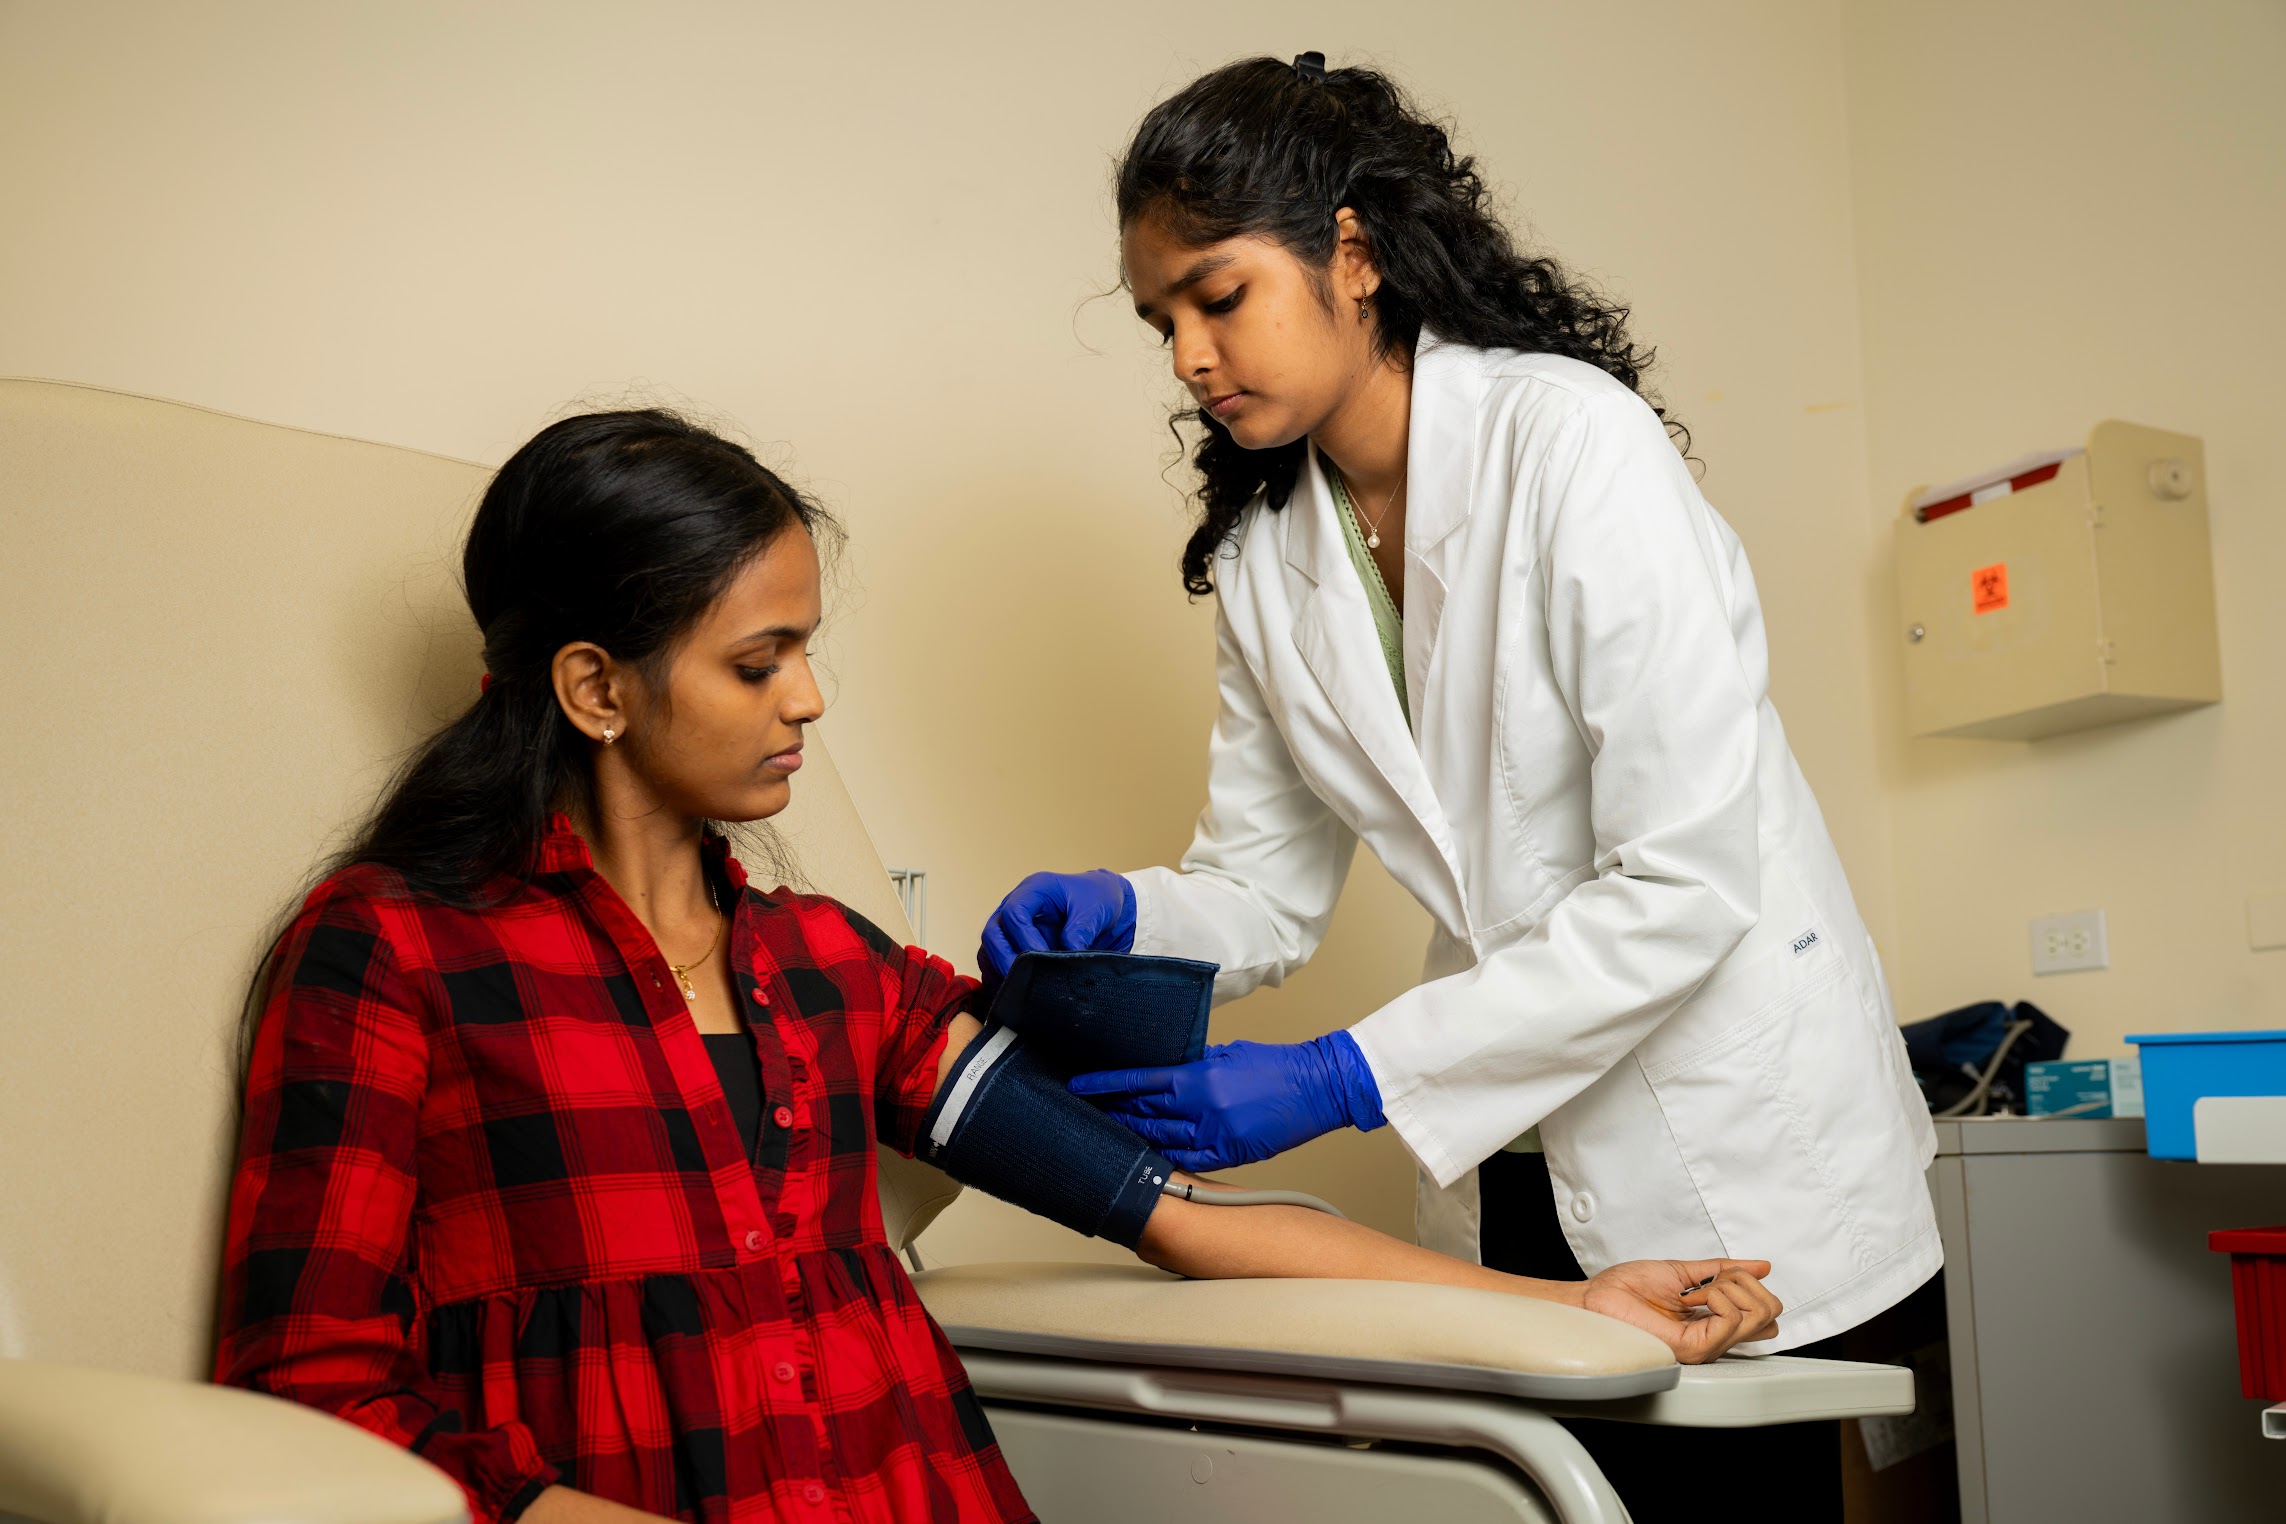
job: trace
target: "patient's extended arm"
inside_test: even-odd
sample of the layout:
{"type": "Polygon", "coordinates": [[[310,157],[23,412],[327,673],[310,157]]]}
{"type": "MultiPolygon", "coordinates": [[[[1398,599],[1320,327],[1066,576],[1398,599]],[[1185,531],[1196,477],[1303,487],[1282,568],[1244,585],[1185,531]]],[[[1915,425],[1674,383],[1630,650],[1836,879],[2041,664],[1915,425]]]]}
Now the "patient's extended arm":
{"type": "MultiPolygon", "coordinates": [[[[1762,1261],[1628,1261],[1584,1282],[1538,1280],[1489,1270],[1306,1207],[1275,1205],[1221,1206],[1157,1195],[1146,1181],[1128,1216],[1129,1235],[1116,1235],[1150,1264],[1201,1280],[1270,1277],[1362,1279],[1454,1285],[1556,1301],[1615,1317],[1656,1334],[1685,1362],[1710,1361],[1736,1344],[1775,1336],[1780,1303],[1759,1280],[1771,1267],[1762,1261]]],[[[983,1028],[973,1017],[955,1017],[936,1075],[941,1092],[958,1070],[978,1074],[993,1062],[990,1045],[968,1053],[983,1028]]],[[[1082,1112],[1085,1127],[1101,1131],[1110,1125],[1082,1112]]],[[[1064,1100],[1059,1084],[1046,1087],[1056,1102],[1064,1100]]],[[[1231,1189],[1211,1182],[1197,1182],[1201,1190],[1231,1189]]],[[[1042,1137],[1037,1144],[1051,1151],[1057,1143],[1042,1137]]],[[[1090,1218],[1072,1224],[1087,1232],[1090,1218]]]]}
{"type": "MultiPolygon", "coordinates": [[[[1303,1207],[1272,1205],[1228,1207],[1165,1197],[1147,1223],[1138,1253],[1153,1265],[1195,1278],[1315,1277],[1432,1283],[1489,1290],[1556,1301],[1618,1318],[1661,1337],[1685,1364],[1710,1361],[1737,1344],[1774,1337],[1782,1304],[1758,1279],[1771,1269],[1765,1261],[1626,1261],[1586,1281],[1553,1281],[1506,1274],[1406,1242],[1354,1222],[1303,1207]]],[[[1202,1181],[1201,1189],[1233,1188],[1202,1181]]]]}

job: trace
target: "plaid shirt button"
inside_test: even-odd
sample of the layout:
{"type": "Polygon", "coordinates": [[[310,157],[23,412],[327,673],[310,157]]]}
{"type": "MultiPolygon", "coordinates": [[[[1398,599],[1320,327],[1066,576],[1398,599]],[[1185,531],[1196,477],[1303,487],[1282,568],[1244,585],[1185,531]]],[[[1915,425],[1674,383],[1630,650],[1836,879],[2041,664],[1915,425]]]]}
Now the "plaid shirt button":
{"type": "Polygon", "coordinates": [[[759,1072],[781,1102],[772,1168],[707,1170],[741,1151],[695,1030],[637,989],[668,972],[651,940],[595,873],[584,844],[560,816],[543,845],[539,873],[482,910],[457,909],[411,891],[391,872],[364,863],[326,880],[279,943],[247,1095],[232,1205],[215,1380],[317,1404],[421,1454],[461,1483],[474,1524],[492,1524],[535,1483],[595,1474],[615,1501],[696,1518],[787,1518],[857,1524],[1034,1524],[955,1356],[918,1301],[873,1209],[875,1143],[908,1150],[930,1103],[947,1024],[976,986],[917,949],[902,948],[831,900],[751,890],[717,838],[706,850],[739,895],[721,952],[748,993],[759,1072]],[[785,1127],[799,1110],[816,1145],[787,1150],[785,1127]],[[534,1297],[600,1312],[534,1319],[534,1297]],[[689,1457],[728,1454],[750,1463],[691,1467],[689,1457]],[[761,986],[787,976],[787,1001],[761,986]],[[618,1414],[647,1418],[630,1436],[618,1414]]]}
{"type": "Polygon", "coordinates": [[[788,1106],[780,1105],[773,1112],[772,1119],[777,1126],[782,1129],[791,1129],[794,1120],[792,1111],[788,1106]]]}

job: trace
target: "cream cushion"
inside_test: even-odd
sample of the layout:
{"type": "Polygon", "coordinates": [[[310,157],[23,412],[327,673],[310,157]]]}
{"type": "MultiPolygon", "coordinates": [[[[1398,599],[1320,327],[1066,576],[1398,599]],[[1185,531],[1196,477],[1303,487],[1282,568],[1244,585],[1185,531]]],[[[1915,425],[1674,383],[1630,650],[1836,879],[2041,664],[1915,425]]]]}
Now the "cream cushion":
{"type": "Polygon", "coordinates": [[[957,1347],[1138,1364],[1214,1368],[1374,1383],[1491,1392],[1537,1399],[1596,1401],[1661,1391],[1676,1385],[1680,1371],[1667,1347],[1649,1333],[1585,1310],[1497,1292],[1452,1287],[1329,1279],[1186,1280],[1142,1265],[1024,1264],[951,1266],[914,1277],[923,1301],[957,1347]]]}
{"type": "Polygon", "coordinates": [[[296,1524],[449,1524],[467,1517],[462,1490],[445,1475],[375,1436],[294,1403],[250,1393],[159,1378],[0,1359],[0,1516],[58,1524],[218,1524],[290,1519],[296,1524]]]}
{"type": "MultiPolygon", "coordinates": [[[[9,573],[0,626],[17,681],[0,746],[8,803],[0,821],[0,969],[0,1355],[198,1378],[206,1373],[236,1099],[235,1036],[243,983],[274,921],[342,828],[368,807],[402,750],[476,694],[480,642],[457,589],[458,546],[490,470],[476,463],[252,421],[181,404],[61,383],[0,379],[0,564],[9,573]]],[[[898,899],[822,741],[813,733],[791,807],[773,823],[809,886],[839,897],[898,937],[909,935],[898,899]]],[[[958,1189],[939,1172],[883,1152],[882,1200],[891,1244],[902,1246],[958,1189]]]]}
{"type": "MultiPolygon", "coordinates": [[[[237,1084],[234,1041],[242,986],[274,919],[344,825],[364,810],[405,746],[470,700],[481,668],[477,637],[454,584],[458,542],[490,471],[475,463],[250,421],[175,403],[58,383],[0,379],[0,638],[16,660],[11,723],[0,727],[0,862],[0,972],[0,1358],[0,1480],[0,1517],[77,1524],[296,1519],[434,1524],[462,1516],[460,1491],[421,1460],[313,1411],[204,1385],[237,1084]]],[[[824,746],[813,733],[792,807],[774,823],[809,886],[838,896],[897,936],[908,935],[900,904],[824,746]]],[[[936,1171],[884,1152],[881,1199],[891,1243],[904,1244],[958,1189],[936,1171]]]]}

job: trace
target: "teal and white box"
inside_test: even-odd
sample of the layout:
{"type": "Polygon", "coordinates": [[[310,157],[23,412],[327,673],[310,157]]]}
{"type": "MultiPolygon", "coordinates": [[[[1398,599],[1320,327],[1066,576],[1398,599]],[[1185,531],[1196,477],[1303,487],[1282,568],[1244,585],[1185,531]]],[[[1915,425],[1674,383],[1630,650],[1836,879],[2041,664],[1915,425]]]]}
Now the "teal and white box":
{"type": "Polygon", "coordinates": [[[2140,1060],[2134,1056],[2082,1061],[2040,1061],[2027,1064],[2025,1069],[2028,1112],[2034,1116],[2067,1114],[2082,1118],[2142,1117],[2145,1113],[2140,1060]]]}

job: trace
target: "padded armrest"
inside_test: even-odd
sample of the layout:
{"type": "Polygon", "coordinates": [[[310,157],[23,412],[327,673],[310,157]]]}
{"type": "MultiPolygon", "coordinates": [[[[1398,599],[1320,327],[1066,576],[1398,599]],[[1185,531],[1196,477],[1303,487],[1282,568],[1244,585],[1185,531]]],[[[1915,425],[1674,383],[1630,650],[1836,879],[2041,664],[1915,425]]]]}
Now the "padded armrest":
{"type": "Polygon", "coordinates": [[[467,1518],[465,1499],[458,1485],[417,1457],[373,1435],[301,1405],[235,1389],[145,1376],[0,1359],[0,1513],[48,1524],[304,1524],[454,1524],[467,1518]]]}
{"type": "Polygon", "coordinates": [[[913,1277],[922,1299],[956,1347],[1141,1365],[1196,1367],[1589,1402],[1661,1392],[1675,1386],[1681,1372],[1666,1345],[1645,1331],[1582,1309],[1497,1292],[1429,1285],[1325,1279],[1186,1280],[1142,1265],[998,1264],[941,1268],[913,1277]]]}
{"type": "Polygon", "coordinates": [[[877,1191],[887,1242],[892,1249],[902,1253],[961,1194],[962,1186],[930,1165],[900,1155],[885,1146],[876,1147],[877,1191]]]}

